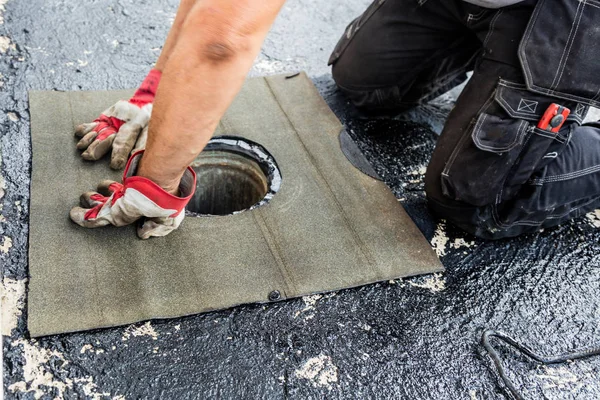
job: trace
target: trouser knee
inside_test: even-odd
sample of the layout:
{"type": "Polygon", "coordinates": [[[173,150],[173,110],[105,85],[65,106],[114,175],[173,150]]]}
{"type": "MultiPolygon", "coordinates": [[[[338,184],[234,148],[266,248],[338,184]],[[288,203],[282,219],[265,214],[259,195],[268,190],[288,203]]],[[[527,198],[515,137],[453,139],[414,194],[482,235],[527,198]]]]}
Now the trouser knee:
{"type": "Polygon", "coordinates": [[[352,60],[347,60],[348,57],[343,57],[332,66],[332,76],[341,92],[343,92],[353,105],[362,111],[368,112],[379,107],[379,102],[377,90],[356,89],[356,87],[360,87],[361,80],[357,73],[352,71],[354,69],[352,66],[352,60]]]}
{"type": "MultiPolygon", "coordinates": [[[[392,117],[397,115],[402,112],[415,106],[413,103],[403,103],[400,88],[395,86],[376,88],[367,88],[364,82],[356,72],[348,72],[352,67],[346,62],[339,62],[333,65],[332,74],[334,80],[339,88],[356,108],[366,116],[383,116],[392,117]],[[364,85],[364,88],[359,88],[364,85]]],[[[341,58],[340,61],[345,61],[341,58]]]]}

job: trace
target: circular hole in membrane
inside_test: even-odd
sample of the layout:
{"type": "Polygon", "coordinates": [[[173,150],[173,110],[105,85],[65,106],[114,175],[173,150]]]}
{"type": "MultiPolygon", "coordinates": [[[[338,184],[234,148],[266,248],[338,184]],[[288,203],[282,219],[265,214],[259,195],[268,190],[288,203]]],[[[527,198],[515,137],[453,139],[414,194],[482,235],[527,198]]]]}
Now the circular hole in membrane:
{"type": "Polygon", "coordinates": [[[196,216],[229,215],[256,208],[267,203],[279,189],[281,184],[281,175],[278,167],[272,155],[263,147],[259,144],[238,136],[221,136],[212,138],[204,150],[194,161],[191,165],[197,175],[197,182],[195,194],[186,207],[187,215],[196,216]]]}

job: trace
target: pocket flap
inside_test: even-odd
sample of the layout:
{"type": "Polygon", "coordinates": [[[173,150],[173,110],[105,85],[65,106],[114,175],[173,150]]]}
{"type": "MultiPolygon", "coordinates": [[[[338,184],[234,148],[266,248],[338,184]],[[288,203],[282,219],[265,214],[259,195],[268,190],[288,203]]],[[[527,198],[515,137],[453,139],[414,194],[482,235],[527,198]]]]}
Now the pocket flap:
{"type": "Polygon", "coordinates": [[[519,84],[501,79],[494,98],[511,117],[523,119],[530,121],[539,121],[546,110],[553,103],[557,103],[572,110],[567,120],[582,124],[589,108],[586,104],[572,101],[565,100],[553,99],[547,96],[531,92],[527,88],[525,84],[519,84]]]}

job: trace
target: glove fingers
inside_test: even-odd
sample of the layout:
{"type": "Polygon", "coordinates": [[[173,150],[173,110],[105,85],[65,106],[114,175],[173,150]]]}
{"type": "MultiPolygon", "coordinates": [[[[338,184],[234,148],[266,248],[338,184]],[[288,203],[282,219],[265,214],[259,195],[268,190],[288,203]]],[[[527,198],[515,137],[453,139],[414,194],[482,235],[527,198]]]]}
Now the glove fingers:
{"type": "Polygon", "coordinates": [[[103,195],[108,197],[112,195],[115,191],[120,189],[122,188],[122,184],[112,180],[103,180],[98,184],[97,188],[98,192],[103,195]]]}
{"type": "Polygon", "coordinates": [[[86,123],[78,125],[75,130],[75,136],[80,137],[82,137],[86,135],[92,131],[98,124],[97,122],[92,122],[90,123],[86,123]]]}
{"type": "Polygon", "coordinates": [[[175,228],[161,223],[155,219],[146,219],[137,229],[137,234],[140,239],[148,239],[151,237],[158,237],[165,236],[172,232],[175,228]]]}
{"type": "Polygon", "coordinates": [[[137,231],[138,237],[141,239],[147,239],[151,237],[161,237],[167,235],[179,227],[185,216],[185,211],[182,211],[177,217],[173,218],[168,217],[148,218],[143,221],[143,223],[138,226],[137,231]]]}
{"type": "Polygon", "coordinates": [[[86,220],[85,217],[90,210],[85,208],[79,207],[75,207],[70,210],[70,217],[72,221],[83,227],[88,228],[93,228],[105,226],[109,224],[109,221],[103,218],[86,220]]]}
{"type": "Polygon", "coordinates": [[[134,123],[126,123],[121,127],[114,140],[110,166],[113,169],[120,169],[124,168],[128,160],[130,154],[133,148],[134,147],[142,129],[141,125],[134,123]]]}
{"type": "Polygon", "coordinates": [[[148,126],[145,126],[138,138],[134,148],[131,152],[131,154],[132,154],[140,150],[145,149],[146,144],[148,135],[148,126]]]}
{"type": "Polygon", "coordinates": [[[104,196],[96,192],[90,191],[82,194],[80,198],[80,203],[82,207],[87,208],[92,208],[98,205],[103,204],[107,201],[108,197],[104,196]]]}
{"type": "Polygon", "coordinates": [[[78,142],[76,146],[77,150],[83,150],[89,147],[90,144],[95,140],[99,133],[95,131],[91,131],[81,138],[78,142]]]}
{"type": "Polygon", "coordinates": [[[116,134],[112,134],[103,140],[97,140],[93,141],[81,155],[83,159],[88,160],[94,161],[99,159],[107,153],[110,149],[113,142],[115,138],[116,134]]]}

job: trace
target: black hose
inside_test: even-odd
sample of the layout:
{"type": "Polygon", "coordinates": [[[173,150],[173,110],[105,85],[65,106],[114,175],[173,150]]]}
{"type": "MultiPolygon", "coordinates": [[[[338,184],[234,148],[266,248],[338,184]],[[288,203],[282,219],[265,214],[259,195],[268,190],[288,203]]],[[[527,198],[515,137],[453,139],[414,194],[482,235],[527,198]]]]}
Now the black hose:
{"type": "Polygon", "coordinates": [[[503,332],[491,330],[485,330],[482,336],[481,343],[489,355],[495,365],[497,371],[505,386],[513,397],[518,400],[524,400],[524,398],[506,375],[498,353],[490,343],[490,338],[494,337],[513,347],[534,360],[544,365],[553,364],[600,355],[600,346],[585,350],[581,350],[569,353],[565,353],[555,356],[550,356],[546,357],[537,354],[527,346],[521,344],[503,332]]]}

